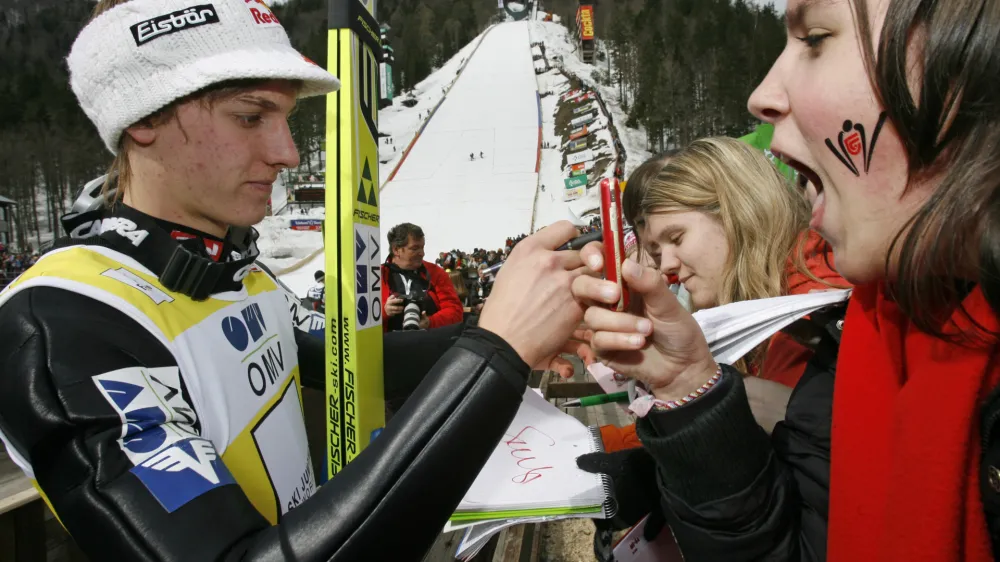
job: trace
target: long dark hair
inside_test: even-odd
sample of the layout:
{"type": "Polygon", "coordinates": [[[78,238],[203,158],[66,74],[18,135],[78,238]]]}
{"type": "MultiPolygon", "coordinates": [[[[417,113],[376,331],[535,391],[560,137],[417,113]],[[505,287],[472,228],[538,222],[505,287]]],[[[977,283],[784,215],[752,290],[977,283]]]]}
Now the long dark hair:
{"type": "MultiPolygon", "coordinates": [[[[876,92],[905,147],[911,184],[940,172],[942,179],[935,191],[895,238],[888,256],[899,255],[892,291],[903,312],[923,331],[949,340],[994,339],[981,325],[975,334],[959,333],[944,321],[960,304],[969,286],[959,281],[977,282],[996,315],[1000,309],[1000,108],[1000,88],[996,87],[1000,70],[1000,0],[891,0],[876,50],[868,23],[870,12],[866,0],[853,0],[855,23],[859,31],[865,63],[876,92]],[[922,69],[915,96],[908,80],[907,67],[922,69]],[[918,42],[909,50],[911,40],[918,42]]],[[[891,273],[887,256],[886,273],[891,273]]]]}

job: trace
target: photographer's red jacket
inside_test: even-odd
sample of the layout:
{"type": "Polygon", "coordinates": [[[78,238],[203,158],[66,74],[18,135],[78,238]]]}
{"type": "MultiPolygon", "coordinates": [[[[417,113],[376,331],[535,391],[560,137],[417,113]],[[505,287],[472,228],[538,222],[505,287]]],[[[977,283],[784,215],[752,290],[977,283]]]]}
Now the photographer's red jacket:
{"type": "MultiPolygon", "coordinates": [[[[429,316],[430,328],[436,328],[462,322],[463,318],[463,307],[448,273],[441,266],[423,260],[423,265],[418,272],[420,276],[427,284],[427,293],[437,307],[437,312],[429,316]]],[[[388,265],[392,258],[391,257],[381,266],[382,274],[382,292],[383,314],[389,297],[392,293],[390,286],[390,269],[388,265]]],[[[388,330],[387,317],[383,316],[383,332],[388,330]]]]}

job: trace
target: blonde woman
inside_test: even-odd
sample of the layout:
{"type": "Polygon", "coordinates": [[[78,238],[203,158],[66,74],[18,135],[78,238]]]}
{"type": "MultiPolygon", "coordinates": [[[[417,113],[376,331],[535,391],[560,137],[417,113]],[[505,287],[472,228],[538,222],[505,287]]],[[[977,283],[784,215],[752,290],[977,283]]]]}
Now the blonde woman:
{"type": "MultiPolygon", "coordinates": [[[[689,310],[694,311],[735,302],[826,289],[845,283],[830,266],[823,240],[809,230],[809,208],[804,195],[786,181],[764,154],[734,138],[704,138],[669,156],[660,155],[640,166],[629,180],[623,199],[624,218],[635,227],[638,251],[632,260],[659,271],[665,284],[678,285],[689,293],[689,310]]],[[[755,423],[779,440],[797,431],[795,423],[785,422],[793,387],[803,378],[803,393],[810,393],[831,383],[838,343],[824,332],[831,319],[815,315],[782,331],[733,365],[744,377],[747,398],[755,423]]],[[[651,539],[661,526],[661,514],[657,511],[653,460],[642,448],[635,423],[624,427],[609,425],[600,427],[605,453],[582,456],[577,463],[583,470],[611,474],[619,491],[620,514],[610,523],[613,528],[628,526],[652,510],[656,513],[645,530],[651,539]]]]}
{"type": "MultiPolygon", "coordinates": [[[[808,230],[810,211],[806,200],[792,188],[763,154],[738,140],[719,137],[698,140],[674,155],[648,180],[634,185],[630,182],[623,201],[626,219],[635,226],[640,245],[656,265],[670,280],[679,282],[691,295],[691,307],[693,311],[739,301],[772,297],[846,285],[831,267],[832,258],[817,235],[808,230]]],[[[746,374],[759,374],[793,387],[796,379],[784,373],[760,372],[766,348],[762,347],[737,366],[746,374]]]]}
{"type": "MultiPolygon", "coordinates": [[[[670,149],[651,158],[635,169],[628,179],[627,188],[631,190],[631,196],[623,199],[623,217],[638,216],[642,198],[640,194],[645,193],[646,186],[656,177],[670,159],[680,151],[676,149],[670,149]]],[[[632,243],[626,247],[626,257],[634,260],[643,265],[655,266],[647,252],[639,252],[640,248],[634,229],[626,240],[626,244],[632,243]]],[[[671,290],[686,309],[691,310],[690,295],[684,287],[678,283],[676,278],[668,278],[671,290]]]]}
{"type": "MultiPolygon", "coordinates": [[[[807,200],[791,186],[762,153],[735,139],[719,137],[698,140],[682,150],[657,156],[638,167],[630,178],[622,200],[626,220],[636,228],[638,254],[632,259],[660,270],[671,285],[677,284],[688,293],[686,307],[693,311],[729,303],[848,286],[831,267],[832,259],[822,239],[808,228],[810,213],[807,200]]],[[[755,378],[746,382],[751,403],[757,422],[769,432],[784,416],[788,398],[814,352],[818,331],[815,324],[804,320],[779,333],[735,364],[736,369],[755,378]]],[[[605,426],[601,428],[606,451],[615,451],[640,445],[633,426],[605,426]]]]}

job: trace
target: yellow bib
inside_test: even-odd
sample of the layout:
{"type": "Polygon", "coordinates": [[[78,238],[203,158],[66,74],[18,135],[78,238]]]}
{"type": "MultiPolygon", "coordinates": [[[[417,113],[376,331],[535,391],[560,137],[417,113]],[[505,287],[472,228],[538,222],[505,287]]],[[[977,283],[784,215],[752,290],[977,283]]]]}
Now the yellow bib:
{"type": "Polygon", "coordinates": [[[261,514],[274,525],[284,513],[309,498],[316,489],[305,432],[294,329],[283,293],[270,276],[254,267],[243,281],[243,291],[217,294],[201,302],[164,288],[150,271],[124,254],[100,246],[76,246],[50,252],[0,294],[0,305],[21,290],[37,286],[57,287],[99,300],[128,315],[161,341],[175,358],[177,367],[129,368],[94,376],[94,383],[123,420],[119,446],[135,467],[133,471],[169,512],[207,490],[235,480],[261,514]],[[179,392],[181,379],[189,394],[189,404],[179,392]]]}

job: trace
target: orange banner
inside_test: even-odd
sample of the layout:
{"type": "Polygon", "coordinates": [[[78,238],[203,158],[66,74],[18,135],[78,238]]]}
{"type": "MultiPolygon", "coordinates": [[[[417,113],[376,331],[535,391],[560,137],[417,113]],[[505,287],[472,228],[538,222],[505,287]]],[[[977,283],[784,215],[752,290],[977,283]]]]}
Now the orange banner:
{"type": "Polygon", "coordinates": [[[582,40],[594,40],[594,34],[593,9],[591,5],[583,5],[578,8],[577,19],[580,25],[580,35],[582,40]]]}

